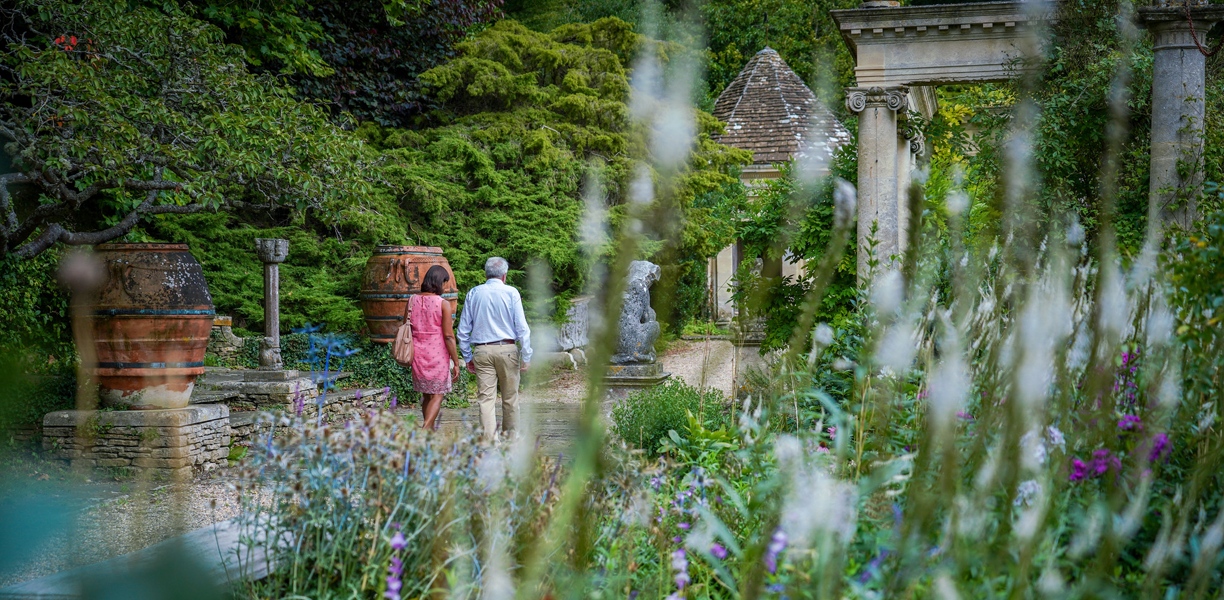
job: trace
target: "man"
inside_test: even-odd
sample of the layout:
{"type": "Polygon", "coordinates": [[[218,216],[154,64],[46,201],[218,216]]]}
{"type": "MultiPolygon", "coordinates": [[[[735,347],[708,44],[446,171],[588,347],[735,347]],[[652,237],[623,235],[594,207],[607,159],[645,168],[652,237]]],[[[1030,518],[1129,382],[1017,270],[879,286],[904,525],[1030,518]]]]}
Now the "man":
{"type": "Polygon", "coordinates": [[[508,435],[513,433],[516,425],[520,373],[528,369],[532,354],[530,343],[530,330],[526,320],[520,294],[516,288],[505,284],[508,262],[502,257],[491,257],[485,263],[486,282],[471,289],[466,297],[458,329],[459,348],[468,370],[477,376],[477,401],[480,409],[483,432],[486,440],[494,440],[498,436],[494,399],[499,387],[503,406],[503,429],[508,435]],[[517,340],[521,347],[514,346],[517,340]]]}

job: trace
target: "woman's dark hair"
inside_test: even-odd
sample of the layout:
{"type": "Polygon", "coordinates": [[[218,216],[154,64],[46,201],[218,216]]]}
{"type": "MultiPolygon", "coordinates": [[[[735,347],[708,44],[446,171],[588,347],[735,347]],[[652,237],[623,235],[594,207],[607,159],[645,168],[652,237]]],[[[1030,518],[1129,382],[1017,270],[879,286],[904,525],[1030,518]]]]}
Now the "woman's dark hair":
{"type": "Polygon", "coordinates": [[[450,278],[445,268],[439,265],[433,265],[427,272],[422,280],[420,289],[422,293],[431,293],[441,295],[443,292],[443,285],[448,282],[450,278]]]}

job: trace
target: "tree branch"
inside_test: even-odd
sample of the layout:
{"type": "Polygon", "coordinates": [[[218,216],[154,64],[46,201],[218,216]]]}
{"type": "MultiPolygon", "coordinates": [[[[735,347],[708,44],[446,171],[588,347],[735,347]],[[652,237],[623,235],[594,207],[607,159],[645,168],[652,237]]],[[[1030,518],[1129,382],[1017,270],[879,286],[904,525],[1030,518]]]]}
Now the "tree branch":
{"type": "MultiPolygon", "coordinates": [[[[72,246],[100,244],[125,235],[135,226],[143,215],[172,214],[191,214],[206,209],[205,204],[176,205],[160,205],[156,206],[152,204],[160,194],[161,189],[150,189],[141,204],[131,211],[116,225],[97,232],[73,232],[66,229],[58,222],[48,224],[41,235],[18,248],[14,254],[22,258],[30,258],[49,248],[57,242],[72,246]]],[[[151,187],[162,187],[160,169],[155,182],[141,182],[151,187]]],[[[163,182],[169,185],[176,182],[163,182]]]]}

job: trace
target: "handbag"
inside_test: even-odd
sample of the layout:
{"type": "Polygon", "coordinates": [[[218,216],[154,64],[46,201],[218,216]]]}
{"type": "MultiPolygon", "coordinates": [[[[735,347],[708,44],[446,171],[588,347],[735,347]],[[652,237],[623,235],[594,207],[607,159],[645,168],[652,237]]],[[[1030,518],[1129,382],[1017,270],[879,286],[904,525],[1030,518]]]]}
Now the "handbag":
{"type": "Polygon", "coordinates": [[[412,301],[416,296],[410,296],[406,305],[404,320],[397,332],[392,348],[392,355],[395,361],[401,366],[407,368],[411,366],[414,352],[410,314],[412,301]]]}

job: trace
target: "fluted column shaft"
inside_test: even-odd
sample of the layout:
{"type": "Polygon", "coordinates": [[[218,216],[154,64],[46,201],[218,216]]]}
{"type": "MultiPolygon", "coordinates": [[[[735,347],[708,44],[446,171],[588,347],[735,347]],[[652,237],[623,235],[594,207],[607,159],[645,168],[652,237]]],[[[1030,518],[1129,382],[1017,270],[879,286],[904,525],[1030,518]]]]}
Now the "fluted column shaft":
{"type": "Polygon", "coordinates": [[[879,272],[895,268],[891,258],[904,251],[905,225],[899,187],[899,169],[905,169],[903,174],[908,181],[909,158],[909,144],[898,136],[898,114],[904,115],[908,104],[906,86],[895,87],[847,88],[846,104],[848,110],[859,117],[858,148],[858,184],[857,205],[858,275],[861,280],[868,272],[868,246],[873,224],[877,224],[875,257],[880,261],[879,272]]]}

